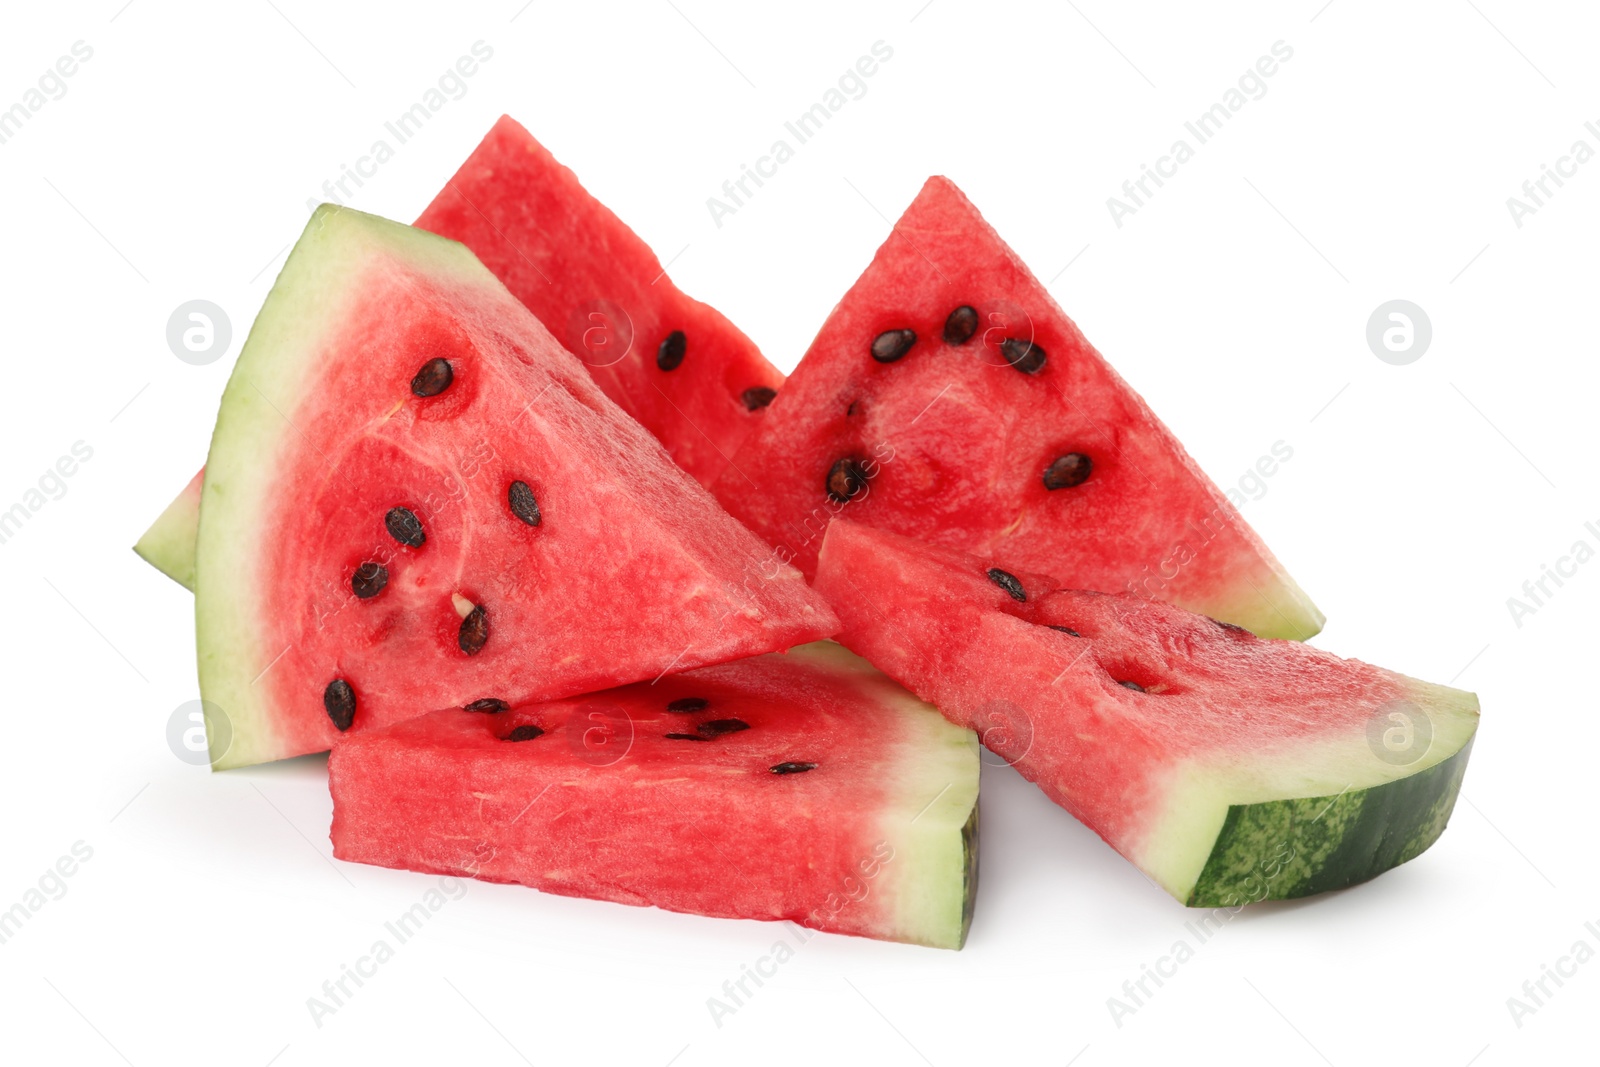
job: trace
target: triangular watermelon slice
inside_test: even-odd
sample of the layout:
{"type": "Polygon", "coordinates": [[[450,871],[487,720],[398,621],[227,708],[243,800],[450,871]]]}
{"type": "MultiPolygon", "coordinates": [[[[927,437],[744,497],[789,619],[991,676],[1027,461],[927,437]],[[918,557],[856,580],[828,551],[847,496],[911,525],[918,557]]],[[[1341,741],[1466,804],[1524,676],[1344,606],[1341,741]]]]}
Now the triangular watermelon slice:
{"type": "Polygon", "coordinates": [[[419,227],[464,243],[545,325],[563,345],[583,359],[603,391],[658,438],[679,465],[704,484],[711,484],[748,434],[757,426],[784,377],[723,314],[677,290],[649,246],[580,185],[575,175],[509,116],[503,116],[415,223],[419,227]]]}
{"type": "Polygon", "coordinates": [[[835,308],[757,431],[712,489],[727,508],[810,576],[828,519],[841,513],[858,522],[1060,575],[1078,587],[1154,596],[1269,635],[1305,639],[1320,630],[1323,617],[1238,513],[1141,399],[1095,351],[1034,276],[950,181],[930,178],[861,277],[835,308]]]}
{"type": "Polygon", "coordinates": [[[326,205],[314,214],[256,320],[224,393],[205,470],[196,553],[199,672],[215,766],[233,766],[326,749],[341,731],[376,727],[446,705],[558,697],[781,648],[831,634],[837,623],[825,604],[672,462],[658,443],[607,399],[586,372],[463,246],[410,227],[326,205]]]}
{"type": "Polygon", "coordinates": [[[1211,907],[1301,896],[1362,882],[1421,853],[1442,833],[1458,795],[1479,718],[1474,694],[1420,681],[1291,641],[1259,639],[1240,628],[1141,597],[1065,590],[1052,577],[995,566],[995,562],[838,519],[825,535],[815,582],[844,622],[839,640],[964,726],[1183,903],[1211,907]]]}
{"type": "Polygon", "coordinates": [[[976,890],[979,768],[977,740],[841,647],[826,642],[587,696],[486,714],[448,709],[339,741],[329,761],[334,855],[339,859],[531,886],[558,893],[714,916],[792,921],[816,929],[958,949],[966,935],[976,890]]]}
{"type": "MultiPolygon", "coordinates": [[[[466,244],[569,350],[580,357],[605,393],[659,439],[678,464],[708,486],[761,418],[784,378],[761,354],[757,346],[722,314],[678,290],[648,245],[579,183],[578,179],[510,116],[503,116],[415,223],[419,227],[466,244]]],[[[199,474],[135,546],[147,561],[193,591],[193,543],[199,474]]]]}

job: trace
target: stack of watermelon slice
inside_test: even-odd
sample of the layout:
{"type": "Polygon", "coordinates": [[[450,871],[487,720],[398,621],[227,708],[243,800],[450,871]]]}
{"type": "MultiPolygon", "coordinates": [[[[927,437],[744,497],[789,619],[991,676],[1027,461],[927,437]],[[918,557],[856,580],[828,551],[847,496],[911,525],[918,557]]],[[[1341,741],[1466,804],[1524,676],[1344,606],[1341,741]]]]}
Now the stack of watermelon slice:
{"type": "Polygon", "coordinates": [[[332,205],[315,212],[255,321],[222,399],[206,465],[136,545],[140,555],[195,592],[199,675],[215,769],[330,750],[334,855],[347,860],[530,885],[547,891],[947,947],[964,943],[977,886],[978,744],[987,745],[1185,904],[1218,907],[1316,893],[1366,880],[1421,853],[1445,828],[1477,728],[1476,698],[1301,645],[1323,618],[1258,537],[953,184],[931,178],[786,381],[724,316],[676,290],[653,253],[517,123],[501,120],[412,228],[332,205]]]}

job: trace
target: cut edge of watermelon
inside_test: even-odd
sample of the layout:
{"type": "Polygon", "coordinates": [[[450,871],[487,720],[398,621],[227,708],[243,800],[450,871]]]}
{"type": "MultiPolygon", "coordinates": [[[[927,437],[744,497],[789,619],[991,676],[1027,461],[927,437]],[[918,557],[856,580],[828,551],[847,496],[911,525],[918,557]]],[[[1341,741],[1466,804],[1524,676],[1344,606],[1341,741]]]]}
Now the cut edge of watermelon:
{"type": "MultiPolygon", "coordinates": [[[[1175,484],[1179,504],[1193,499],[1194,512],[1176,540],[1153,540],[1131,518],[1127,545],[1142,555],[1128,567],[1090,577],[1068,573],[1078,587],[1145,596],[1241,625],[1260,636],[1306,641],[1322,630],[1326,617],[1172,431],[1085,336],[1047,287],[953,181],[937,174],[927,179],[866,266],[831,311],[773,404],[770,418],[750,436],[713,490],[730,513],[784,552],[803,573],[814,576],[819,539],[830,518],[846,513],[855,521],[996,558],[1024,569],[1049,570],[1052,565],[1030,550],[1025,522],[1029,506],[1002,525],[962,522],[939,529],[904,520],[922,509],[921,501],[890,503],[904,513],[872,511],[873,491],[845,501],[822,493],[822,462],[801,506],[789,496],[810,463],[796,460],[814,442],[867,444],[853,429],[840,434],[815,412],[836,400],[848,416],[855,406],[832,394],[843,384],[837,379],[839,351],[855,339],[854,326],[874,323],[850,358],[874,376],[896,372],[868,364],[864,338],[884,327],[911,323],[909,305],[920,302],[922,285],[951,286],[930,256],[961,254],[963,271],[974,261],[1003,279],[992,284],[1027,293],[1028,319],[1050,320],[1056,334],[1082,363],[1092,362],[1109,387],[1138,415],[1137,426],[1160,452],[1177,463],[1185,480],[1175,484]],[[764,470],[774,481],[757,484],[743,470],[760,479],[764,470]],[[1210,552],[1202,566],[1191,566],[1198,552],[1210,552]]],[[[943,381],[907,411],[909,425],[918,421],[950,384],[943,381]]],[[[940,473],[919,472],[929,485],[947,476],[940,463],[919,456],[924,447],[913,442],[905,451],[940,473]]],[[[927,345],[940,346],[938,325],[957,296],[951,294],[929,325],[927,345]]],[[[902,462],[890,429],[884,436],[883,465],[902,462]]],[[[1101,428],[1091,432],[1112,441],[1112,454],[1125,449],[1101,428]]],[[[877,460],[866,463],[865,478],[875,477],[877,460]]],[[[1054,346],[1055,366],[1068,363],[1054,346]]],[[[1085,397],[1062,393],[1075,406],[1085,397]]],[[[1023,380],[1009,371],[999,372],[1009,381],[1023,380]]],[[[1061,371],[1042,370],[1041,382],[1061,371]]]]}
{"type": "Polygon", "coordinates": [[[901,769],[895,780],[887,784],[885,808],[878,824],[878,846],[893,849],[881,868],[888,876],[870,890],[887,894],[881,914],[893,917],[892,939],[932,947],[960,949],[970,930],[978,884],[980,746],[976,733],[947,720],[938,710],[880,672],[870,662],[835,641],[825,640],[791,648],[787,656],[810,660],[833,672],[855,671],[881,704],[903,708],[911,731],[899,740],[894,764],[901,769]],[[952,869],[965,872],[959,884],[947,877],[952,869]]]}
{"type": "Polygon", "coordinates": [[[378,247],[468,285],[499,286],[490,273],[461,244],[401,225],[373,225],[370,216],[325,203],[313,213],[249,333],[223,395],[203,477],[195,555],[197,661],[214,771],[281,757],[265,693],[241,677],[237,662],[272,664],[286,650],[258,648],[257,625],[243,599],[227,595],[231,582],[236,584],[239,546],[250,544],[271,524],[273,455],[298,432],[268,397],[293,395],[320,346],[317,341],[339,326],[345,299],[358,287],[368,253],[378,247]],[[226,715],[226,724],[212,721],[216,715],[226,715]]]}
{"type": "MultiPolygon", "coordinates": [[[[1289,899],[1358,884],[1418,856],[1439,838],[1454,808],[1479,722],[1477,695],[1348,660],[1389,680],[1386,699],[1368,721],[1306,735],[1227,748],[1213,745],[1157,770],[1146,781],[1148,799],[1136,820],[1109,837],[1103,825],[1090,825],[1156,884],[1190,907],[1235,907],[1268,899],[1289,899]],[[1411,730],[1392,762],[1384,754],[1389,726],[1411,730]],[[1428,729],[1426,750],[1408,761],[1418,729],[1428,729]]],[[[984,720],[945,682],[964,671],[960,651],[944,650],[929,674],[907,669],[910,650],[940,644],[944,633],[928,611],[917,617],[890,614],[893,589],[865,592],[850,571],[869,560],[894,582],[929,582],[911,553],[965,573],[988,563],[980,558],[843,520],[833,521],[824,542],[816,585],[829,598],[845,625],[838,640],[943,710],[952,721],[987,731],[984,720]]],[[[1046,768],[997,747],[1060,806],[1074,812],[1071,783],[1055,783],[1046,768]]],[[[1001,615],[992,634],[1008,649],[1038,639],[1039,623],[1001,615]]],[[[972,582],[1000,599],[993,574],[972,582]]],[[[1137,613],[1148,600],[1112,594],[1137,613]]],[[[1019,576],[1060,589],[1046,574],[1019,576]]],[[[1189,614],[1165,604],[1152,609],[1189,614]]],[[[1079,656],[1049,686],[1077,666],[1079,656]]]]}
{"type": "MultiPolygon", "coordinates": [[[[1195,485],[1214,505],[1210,514],[1234,530],[1254,556],[1257,581],[1251,581],[1249,565],[1237,566],[1231,583],[1214,585],[1205,605],[1194,604],[1193,597],[1152,594],[1147,589],[1136,594],[1240,625],[1262,638],[1308,641],[1317,636],[1326,625],[1326,617],[1262,538],[1146,400],[1088,340],[1051,291],[954,182],[938,174],[927,179],[916,200],[936,189],[947,190],[969,215],[969,224],[1000,248],[1024,283],[1036,289],[1050,312],[1067,325],[1089,352],[1103,364],[1112,379],[1121,385],[1146,418],[1151,431],[1187,469],[1195,485]]],[[[997,540],[989,553],[999,557],[1006,556],[1004,543],[997,540]]],[[[1124,590],[1134,592],[1135,581],[1129,581],[1124,590]]]]}
{"type": "Polygon", "coordinates": [[[1164,889],[1191,907],[1234,907],[1267,899],[1291,899],[1358,884],[1420,855],[1442,835],[1460,790],[1480,716],[1476,694],[1409,678],[1404,702],[1427,718],[1432,737],[1426,754],[1403,766],[1377,760],[1366,736],[1323,737],[1255,752],[1232,767],[1212,761],[1187,765],[1175,772],[1165,818],[1156,821],[1131,859],[1164,889]]]}
{"type": "MultiPolygon", "coordinates": [[[[957,950],[969,931],[977,887],[977,831],[980,770],[978,739],[845,648],[825,639],[773,654],[688,672],[667,682],[670,695],[672,680],[701,677],[718,705],[729,701],[728,682],[767,663],[775,669],[771,681],[817,679],[819,688],[805,687],[813,708],[850,730],[861,710],[877,728],[853,734],[851,745],[872,769],[869,809],[852,800],[833,808],[826,792],[799,801],[764,832],[730,812],[750,850],[716,847],[719,877],[708,881],[726,887],[733,900],[709,911],[658,896],[640,884],[603,878],[588,885],[612,892],[590,893],[536,865],[532,881],[518,876],[517,861],[487,870],[475,869],[484,852],[471,846],[471,836],[554,788],[558,809],[580,804],[590,814],[617,799],[622,805],[604,824],[614,846],[642,836],[663,847],[680,876],[698,878],[673,842],[694,821],[715,816],[715,808],[680,798],[664,821],[648,814],[661,795],[694,769],[626,764],[530,766],[525,784],[499,780],[496,771],[514,767],[524,746],[479,748],[472,741],[436,750],[430,724],[461,719],[468,735],[505,736],[504,718],[447,709],[338,739],[329,760],[329,785],[335,801],[331,837],[337,860],[527,885],[543,891],[653,906],[680,912],[793,923],[810,929],[957,950]],[[770,883],[756,870],[738,873],[746,862],[781,869],[766,853],[792,836],[809,888],[774,908],[770,883]],[[405,821],[403,811],[373,795],[394,792],[443,819],[421,834],[391,832],[405,821]],[[755,910],[743,912],[737,898],[748,889],[755,910]]],[[[585,832],[559,816],[545,832],[532,829],[533,818],[519,832],[555,849],[580,865],[585,832]]],[[[548,702],[545,741],[567,748],[573,717],[601,694],[548,702]]],[[[650,683],[613,689],[622,710],[655,693],[650,683]]],[[[519,837],[508,832],[489,853],[514,855],[519,837]]],[[[652,859],[636,856],[633,862],[648,871],[652,859]]]]}
{"type": "Polygon", "coordinates": [[[167,506],[133,546],[135,552],[148,563],[192,593],[195,588],[195,554],[204,471],[203,467],[167,506]]]}

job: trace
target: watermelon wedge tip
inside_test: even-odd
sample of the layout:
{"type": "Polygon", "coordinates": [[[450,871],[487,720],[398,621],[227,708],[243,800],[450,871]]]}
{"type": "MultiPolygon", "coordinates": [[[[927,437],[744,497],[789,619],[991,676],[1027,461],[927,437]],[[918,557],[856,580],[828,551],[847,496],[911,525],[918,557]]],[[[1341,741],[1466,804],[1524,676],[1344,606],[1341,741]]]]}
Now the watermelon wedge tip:
{"type": "Polygon", "coordinates": [[[759,422],[784,379],[746,335],[716,309],[679,291],[648,244],[581,185],[577,177],[515,120],[503,115],[414,225],[464,243],[591,373],[603,391],[661,441],[676,463],[708,486],[759,422]]]}
{"type": "Polygon", "coordinates": [[[953,183],[934,176],[900,218],[868,267],[836,306],[762,421],[712,488],[726,508],[810,576],[829,520],[835,516],[1000,560],[1015,568],[1055,573],[1075,587],[1150,596],[1244,626],[1261,635],[1305,639],[1319,631],[1324,618],[1233,506],[1144,402],[1095,350],[1046,290],[953,183]]]}
{"type": "MultiPolygon", "coordinates": [[[[755,344],[719,311],[679,291],[648,244],[580,184],[579,179],[515,120],[503,115],[416,221],[418,227],[465,244],[560,341],[583,362],[603,392],[661,441],[676,463],[708,486],[760,420],[783,382],[783,375],[765,359],[755,344]]],[[[197,475],[140,540],[135,550],[155,567],[193,591],[193,551],[201,475],[197,475]]]]}
{"type": "Polygon", "coordinates": [[[580,365],[464,246],[421,230],[325,204],[310,220],[255,321],[224,392],[204,474],[196,549],[196,624],[201,692],[212,717],[213,766],[226,767],[324,750],[339,736],[455,704],[549,699],[784,648],[832,634],[837,622],[825,603],[671,461],[660,444],[609,400],[580,365]]]}

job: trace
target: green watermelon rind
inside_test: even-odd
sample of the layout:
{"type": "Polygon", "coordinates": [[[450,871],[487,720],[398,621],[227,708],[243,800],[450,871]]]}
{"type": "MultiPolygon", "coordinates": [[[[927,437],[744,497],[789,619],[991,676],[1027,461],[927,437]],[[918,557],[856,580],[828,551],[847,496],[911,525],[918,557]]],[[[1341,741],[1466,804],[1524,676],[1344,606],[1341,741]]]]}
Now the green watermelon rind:
{"type": "Polygon", "coordinates": [[[1193,907],[1235,907],[1266,900],[1292,899],[1356,885],[1419,856],[1440,837],[1455,806],[1477,731],[1479,706],[1472,693],[1410,679],[1407,702],[1427,716],[1434,732],[1429,749],[1410,766],[1392,766],[1367,750],[1366,737],[1321,743],[1320,769],[1304,763],[1305,755],[1261,754],[1257,766],[1299,765],[1310,782],[1325,786],[1311,795],[1240,799],[1239,792],[1261,792],[1261,786],[1241,786],[1237,773],[1191,769],[1192,781],[1210,780],[1203,786],[1175,789],[1167,809],[1187,813],[1178,820],[1189,827],[1170,835],[1169,842],[1190,836],[1190,847],[1179,850],[1159,846],[1145,850],[1135,862],[1178,899],[1193,907]],[[1194,835],[1193,828],[1206,818],[1215,818],[1216,833],[1194,835]],[[1346,783],[1342,789],[1327,791],[1336,780],[1346,783]]]}
{"type": "Polygon", "coordinates": [[[897,765],[903,769],[895,782],[885,783],[888,795],[878,826],[878,839],[894,850],[869,892],[883,892],[899,940],[935,947],[960,949],[970,928],[978,883],[979,742],[975,732],[949,722],[933,707],[882,675],[865,660],[835,642],[819,642],[793,649],[787,655],[812,658],[833,671],[858,670],[862,688],[875,690],[875,699],[904,708],[915,731],[902,740],[897,765]]]}
{"type": "Polygon", "coordinates": [[[253,324],[223,395],[204,473],[195,556],[197,660],[213,769],[221,770],[279,757],[267,693],[254,684],[284,650],[261,648],[254,596],[241,595],[240,584],[253,573],[255,545],[274,526],[272,488],[280,450],[304,444],[283,408],[301,391],[321,348],[317,342],[342,323],[345,302],[360,297],[362,275],[375,257],[387,254],[437,275],[458,277],[464,284],[499,285],[465,247],[440,237],[326,203],[314,212],[253,324]],[[227,723],[211,721],[221,714],[227,723]]]}
{"type": "Polygon", "coordinates": [[[1328,796],[1231,806],[1211,854],[1186,903],[1193,908],[1233,907],[1268,899],[1293,899],[1359,884],[1417,857],[1434,843],[1444,831],[1460,791],[1472,745],[1472,741],[1444,761],[1417,774],[1375,787],[1328,796]]]}

